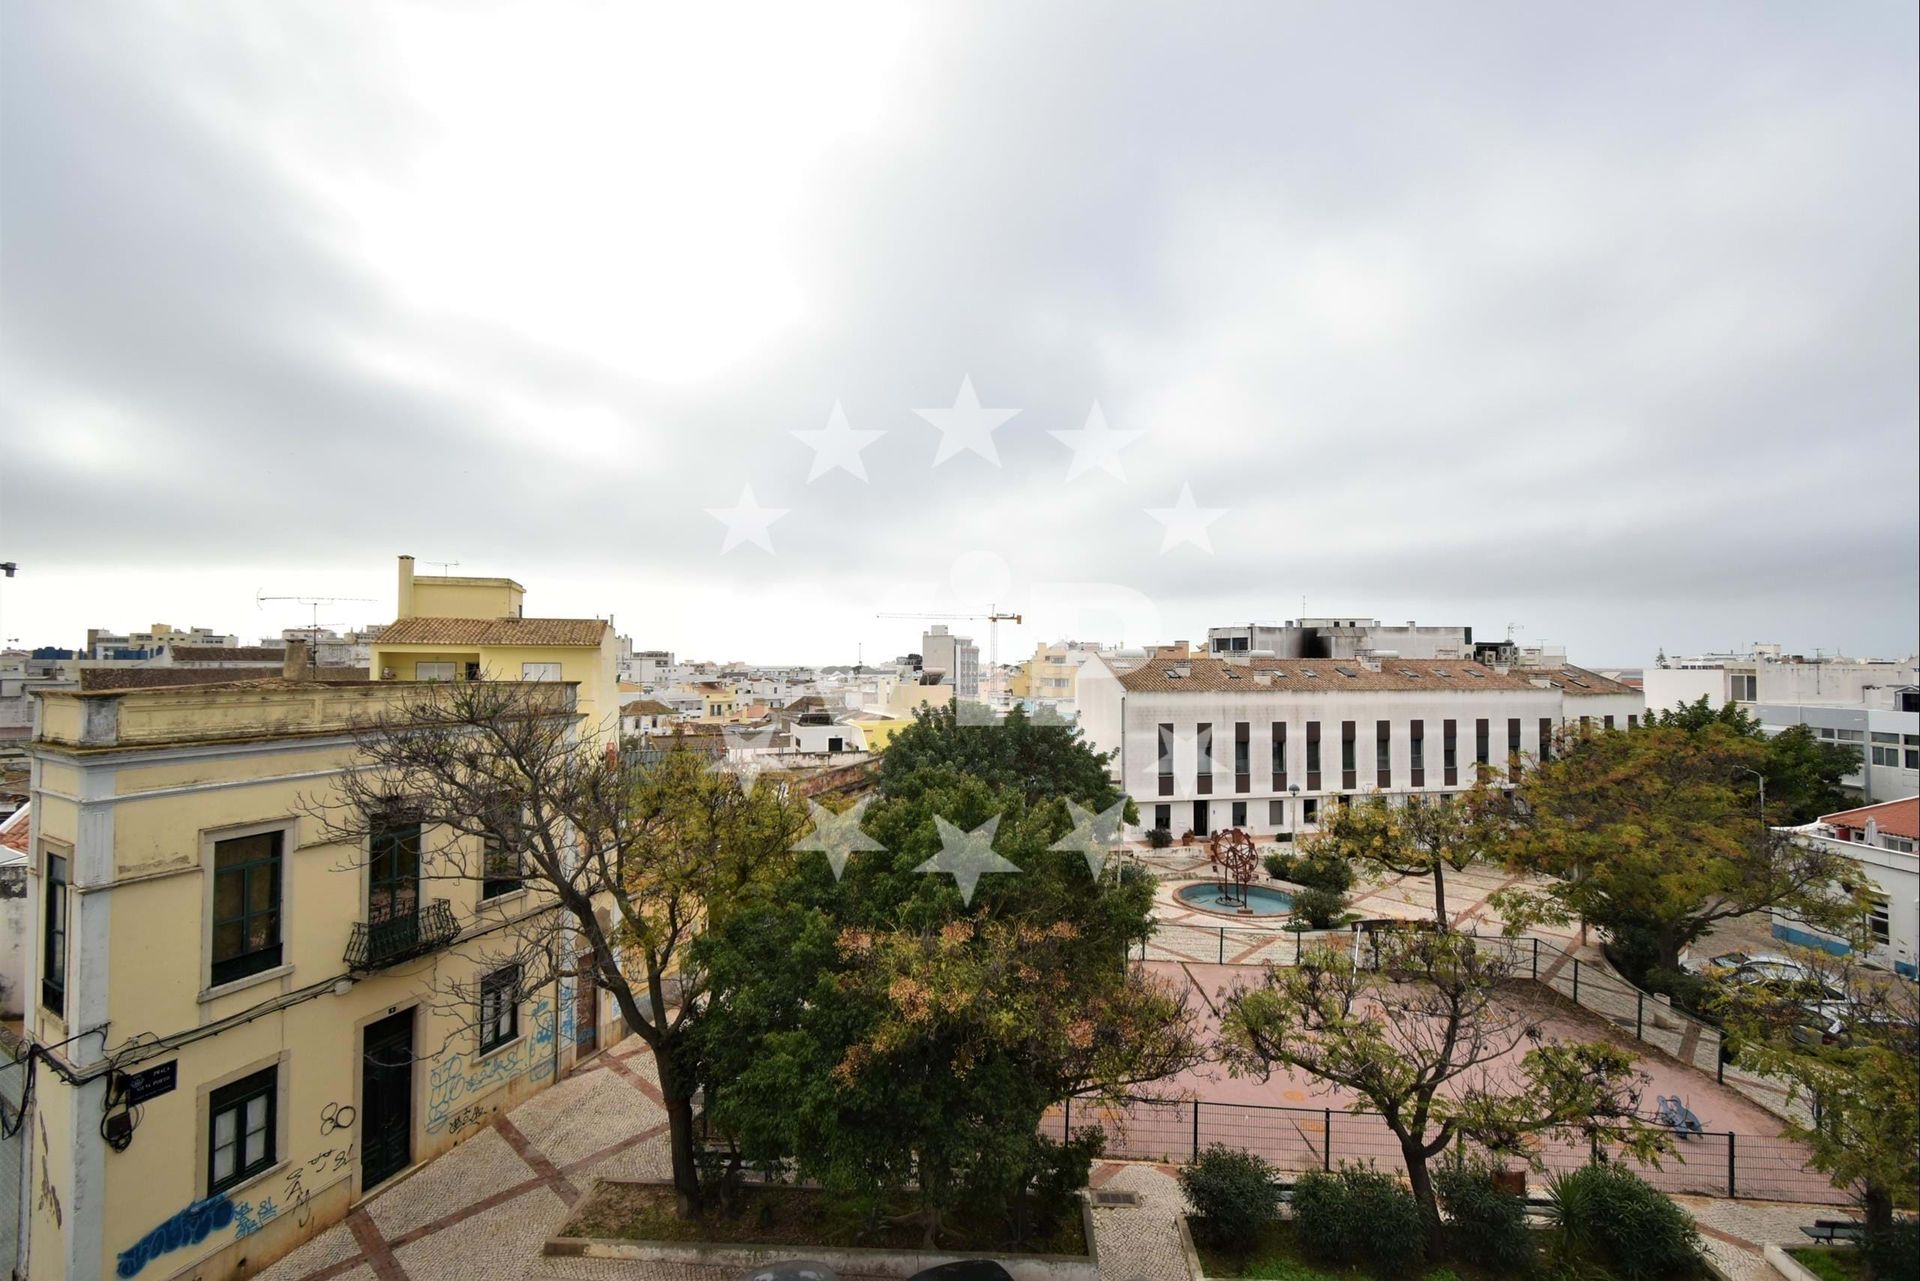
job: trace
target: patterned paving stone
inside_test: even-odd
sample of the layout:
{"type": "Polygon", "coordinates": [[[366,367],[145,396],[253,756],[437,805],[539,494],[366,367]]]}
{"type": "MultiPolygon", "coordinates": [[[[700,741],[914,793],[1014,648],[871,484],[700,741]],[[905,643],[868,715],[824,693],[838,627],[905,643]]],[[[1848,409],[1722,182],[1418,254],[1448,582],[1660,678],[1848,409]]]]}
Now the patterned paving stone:
{"type": "Polygon", "coordinates": [[[412,1281],[471,1281],[483,1277],[511,1278],[527,1275],[539,1259],[542,1242],[564,1221],[568,1207],[553,1190],[541,1186],[450,1227],[394,1249],[395,1258],[412,1281]]]}
{"type": "Polygon", "coordinates": [[[661,1109],[617,1073],[603,1069],[576,1079],[579,1088],[567,1091],[564,1097],[558,1089],[528,1101],[511,1114],[513,1122],[555,1165],[567,1165],[654,1125],[665,1117],[661,1109]]]}
{"type": "Polygon", "coordinates": [[[319,1236],[301,1246],[268,1268],[255,1275],[259,1281],[292,1281],[360,1254],[360,1246],[344,1222],[328,1229],[319,1236]]]}
{"type": "Polygon", "coordinates": [[[366,1212],[383,1235],[391,1239],[443,1217],[467,1205],[534,1177],[534,1171],[495,1130],[485,1129],[440,1156],[402,1182],[367,1202],[366,1212]]]}

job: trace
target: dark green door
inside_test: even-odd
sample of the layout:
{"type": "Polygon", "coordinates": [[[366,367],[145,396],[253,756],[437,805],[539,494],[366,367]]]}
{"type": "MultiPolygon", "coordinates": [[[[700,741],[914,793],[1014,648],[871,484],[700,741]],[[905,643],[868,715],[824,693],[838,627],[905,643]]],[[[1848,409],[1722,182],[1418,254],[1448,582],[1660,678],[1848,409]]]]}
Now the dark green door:
{"type": "Polygon", "coordinates": [[[413,1009],[408,1009],[369,1026],[363,1034],[362,1097],[362,1194],[411,1165],[413,1070],[413,1009]]]}

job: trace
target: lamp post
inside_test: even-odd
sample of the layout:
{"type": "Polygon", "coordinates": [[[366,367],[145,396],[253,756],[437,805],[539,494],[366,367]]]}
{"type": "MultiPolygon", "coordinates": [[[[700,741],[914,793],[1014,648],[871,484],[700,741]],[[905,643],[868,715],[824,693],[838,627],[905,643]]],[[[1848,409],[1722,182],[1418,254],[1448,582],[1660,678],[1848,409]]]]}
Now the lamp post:
{"type": "Polygon", "coordinates": [[[1756,778],[1758,786],[1758,816],[1763,840],[1768,826],[1765,807],[1766,793],[1766,776],[1759,770],[1752,767],[1736,767],[1735,774],[1751,774],[1756,778]]]}
{"type": "Polygon", "coordinates": [[[1295,815],[1295,808],[1300,788],[1298,784],[1291,784],[1287,790],[1292,800],[1288,807],[1287,813],[1288,827],[1287,834],[1289,848],[1293,847],[1296,843],[1294,838],[1298,822],[1295,815]]]}

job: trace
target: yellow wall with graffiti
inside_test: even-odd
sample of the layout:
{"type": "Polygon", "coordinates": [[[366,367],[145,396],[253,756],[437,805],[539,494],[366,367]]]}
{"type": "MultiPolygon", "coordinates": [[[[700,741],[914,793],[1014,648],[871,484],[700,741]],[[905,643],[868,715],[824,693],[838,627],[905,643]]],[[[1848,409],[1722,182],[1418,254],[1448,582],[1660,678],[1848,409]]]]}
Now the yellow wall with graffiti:
{"type": "MultiPolygon", "coordinates": [[[[207,1281],[254,1271],[343,1217],[364,1188],[362,1033],[373,1023],[411,1009],[415,1062],[410,1069],[408,1155],[417,1163],[479,1131],[495,1111],[546,1085],[620,1030],[610,1004],[594,1007],[595,1042],[577,1046],[579,1003],[557,984],[527,994],[516,1010],[516,1036],[487,1055],[477,1052],[477,1011],[465,998],[500,961],[505,929],[554,917],[554,908],[531,887],[478,903],[478,880],[427,880],[424,897],[448,899],[461,931],[458,941],[374,971],[350,969],[344,956],[355,925],[368,919],[365,846],[332,842],[310,809],[331,799],[340,771],[351,764],[350,716],[406,688],[386,683],[354,687],[173,689],[45,696],[60,712],[33,748],[39,779],[59,778],[63,795],[38,798],[29,897],[34,920],[44,921],[48,852],[66,860],[70,925],[63,1015],[30,998],[29,1028],[44,1045],[90,1031],[55,1051],[65,1073],[37,1064],[27,1194],[32,1202],[27,1267],[31,1278],[169,1278],[188,1270],[207,1281]],[[216,987],[210,965],[214,841],[277,832],[281,963],[216,987]],[[214,1092],[271,1068],[272,1163],[210,1196],[214,1092]],[[173,1064],[174,1086],[138,1105],[125,1149],[115,1152],[100,1135],[112,1068],[137,1074],[173,1064]],[[133,742],[112,740],[107,726],[127,726],[133,742]]],[[[40,993],[36,958],[29,961],[29,995],[40,993]]]]}

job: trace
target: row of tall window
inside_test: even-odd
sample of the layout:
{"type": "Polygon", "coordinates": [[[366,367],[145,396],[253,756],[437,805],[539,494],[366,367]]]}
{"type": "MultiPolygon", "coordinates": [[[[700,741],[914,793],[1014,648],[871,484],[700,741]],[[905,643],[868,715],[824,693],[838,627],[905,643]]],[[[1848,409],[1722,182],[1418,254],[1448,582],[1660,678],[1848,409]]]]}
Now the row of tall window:
{"type": "MultiPolygon", "coordinates": [[[[1272,721],[1269,727],[1269,789],[1278,793],[1297,785],[1308,791],[1323,791],[1321,721],[1305,721],[1303,770],[1297,779],[1290,771],[1288,722],[1272,721]]],[[[1193,794],[1201,796],[1213,795],[1215,778],[1214,725],[1202,721],[1194,727],[1195,767],[1193,794]]],[[[1234,722],[1232,729],[1232,791],[1238,793],[1254,792],[1251,754],[1252,722],[1234,722]]],[[[1428,786],[1428,721],[1416,718],[1404,723],[1408,746],[1409,782],[1412,787],[1428,786]]],[[[1383,719],[1374,721],[1373,783],[1382,789],[1393,786],[1393,748],[1396,722],[1383,719]]],[[[1446,718],[1438,723],[1440,746],[1440,786],[1460,785],[1460,721],[1446,718]]],[[[1339,790],[1352,790],[1359,786],[1358,745],[1360,721],[1340,721],[1339,790]]],[[[1174,760],[1176,729],[1172,722],[1157,725],[1157,794],[1170,797],[1177,790],[1174,760]]],[[[1473,721],[1475,765],[1491,765],[1495,723],[1484,717],[1473,721]]],[[[1518,779],[1523,720],[1511,717],[1505,721],[1504,743],[1511,777],[1518,779]]],[[[1539,719],[1536,739],[1542,757],[1551,753],[1554,728],[1552,718],[1539,719]]],[[[1614,729],[1614,716],[1603,717],[1605,728],[1614,729]]],[[[1628,716],[1629,726],[1637,726],[1638,715],[1628,716]]]]}

